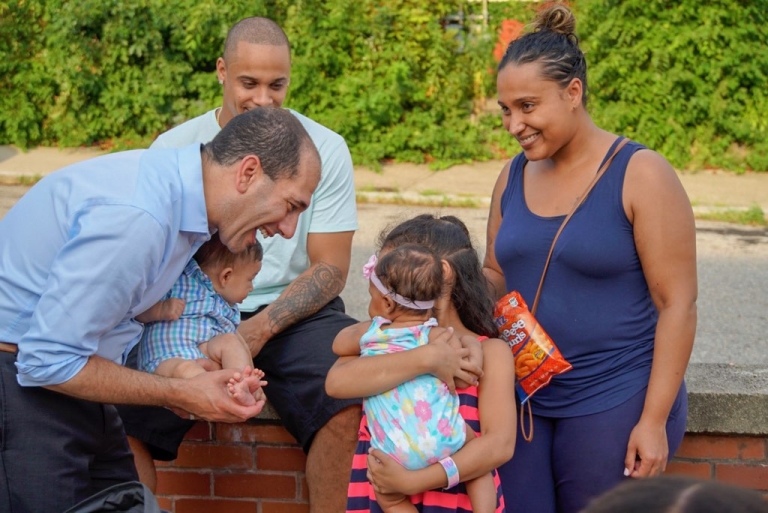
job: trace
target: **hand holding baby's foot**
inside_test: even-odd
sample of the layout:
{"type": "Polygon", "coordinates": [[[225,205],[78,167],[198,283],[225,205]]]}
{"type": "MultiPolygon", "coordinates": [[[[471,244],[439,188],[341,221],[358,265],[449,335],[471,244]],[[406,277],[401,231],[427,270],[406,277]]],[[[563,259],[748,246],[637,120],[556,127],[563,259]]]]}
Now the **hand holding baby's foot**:
{"type": "Polygon", "coordinates": [[[229,393],[237,403],[247,406],[256,405],[263,407],[266,397],[262,388],[267,382],[261,380],[264,376],[264,372],[259,369],[254,369],[247,365],[241,373],[236,373],[229,381],[227,388],[229,393]]]}

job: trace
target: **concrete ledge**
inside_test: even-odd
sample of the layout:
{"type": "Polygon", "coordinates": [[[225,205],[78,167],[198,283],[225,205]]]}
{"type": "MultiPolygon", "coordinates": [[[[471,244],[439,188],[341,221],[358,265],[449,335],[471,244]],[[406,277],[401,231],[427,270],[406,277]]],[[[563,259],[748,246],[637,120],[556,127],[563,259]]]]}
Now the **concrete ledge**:
{"type": "Polygon", "coordinates": [[[689,404],[687,426],[687,433],[705,433],[755,435],[768,435],[768,367],[721,364],[690,364],[686,374],[689,404]]]}
{"type": "Polygon", "coordinates": [[[247,424],[260,424],[264,421],[280,421],[280,417],[274,408],[271,403],[267,402],[259,415],[255,417],[251,418],[246,421],[247,424]]]}

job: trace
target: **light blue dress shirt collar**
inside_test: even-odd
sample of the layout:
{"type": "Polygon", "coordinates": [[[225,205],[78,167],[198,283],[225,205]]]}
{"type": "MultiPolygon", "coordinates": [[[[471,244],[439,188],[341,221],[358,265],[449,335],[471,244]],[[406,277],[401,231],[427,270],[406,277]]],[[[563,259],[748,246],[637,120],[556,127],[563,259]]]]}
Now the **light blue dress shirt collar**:
{"type": "Polygon", "coordinates": [[[209,235],[209,228],[205,201],[186,201],[192,198],[204,198],[201,162],[202,156],[202,144],[187,147],[185,151],[179,153],[179,173],[181,178],[182,194],[182,204],[180,230],[209,235]],[[198,147],[200,152],[196,154],[193,150],[194,146],[198,147]]]}

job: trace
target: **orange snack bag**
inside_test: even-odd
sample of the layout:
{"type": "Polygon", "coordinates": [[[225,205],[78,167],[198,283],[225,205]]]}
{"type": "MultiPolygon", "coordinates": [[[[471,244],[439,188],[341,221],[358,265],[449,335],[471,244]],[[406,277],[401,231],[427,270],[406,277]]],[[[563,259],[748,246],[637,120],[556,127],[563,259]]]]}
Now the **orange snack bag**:
{"type": "Polygon", "coordinates": [[[502,339],[508,343],[514,356],[516,377],[516,385],[522,405],[539,389],[547,385],[553,377],[572,369],[571,364],[566,361],[554,343],[531,313],[521,295],[516,291],[512,291],[499,300],[495,305],[494,317],[502,339]]]}

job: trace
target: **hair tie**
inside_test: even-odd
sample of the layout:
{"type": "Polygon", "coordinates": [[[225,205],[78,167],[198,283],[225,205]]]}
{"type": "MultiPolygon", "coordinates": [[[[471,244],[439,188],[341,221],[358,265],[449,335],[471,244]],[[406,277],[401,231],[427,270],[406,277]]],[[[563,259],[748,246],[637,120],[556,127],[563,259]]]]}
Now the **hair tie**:
{"type": "Polygon", "coordinates": [[[375,273],[375,269],[377,262],[377,258],[375,254],[370,257],[368,261],[363,267],[363,276],[367,279],[384,295],[389,297],[394,301],[402,306],[413,309],[420,310],[426,310],[434,307],[434,300],[424,301],[415,301],[400,295],[390,290],[383,284],[375,273]]]}

